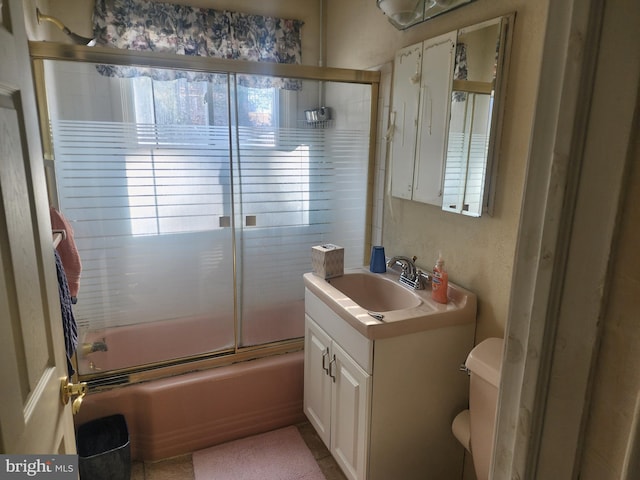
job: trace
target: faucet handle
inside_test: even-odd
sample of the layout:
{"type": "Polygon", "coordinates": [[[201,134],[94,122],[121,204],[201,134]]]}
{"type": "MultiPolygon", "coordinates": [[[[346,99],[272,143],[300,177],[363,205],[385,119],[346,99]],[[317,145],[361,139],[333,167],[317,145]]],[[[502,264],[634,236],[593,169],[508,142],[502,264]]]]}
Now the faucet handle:
{"type": "Polygon", "coordinates": [[[431,273],[418,269],[417,272],[417,276],[418,280],[423,286],[431,283],[433,275],[431,273]]]}

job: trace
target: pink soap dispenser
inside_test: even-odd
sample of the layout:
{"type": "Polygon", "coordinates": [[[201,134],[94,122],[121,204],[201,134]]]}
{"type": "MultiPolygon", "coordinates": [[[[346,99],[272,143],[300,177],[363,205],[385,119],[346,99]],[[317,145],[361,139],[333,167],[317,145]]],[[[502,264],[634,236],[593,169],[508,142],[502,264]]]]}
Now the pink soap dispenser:
{"type": "Polygon", "coordinates": [[[432,299],[437,302],[444,304],[448,303],[448,274],[445,269],[444,264],[445,263],[440,252],[438,259],[434,267],[431,285],[432,285],[432,299]]]}

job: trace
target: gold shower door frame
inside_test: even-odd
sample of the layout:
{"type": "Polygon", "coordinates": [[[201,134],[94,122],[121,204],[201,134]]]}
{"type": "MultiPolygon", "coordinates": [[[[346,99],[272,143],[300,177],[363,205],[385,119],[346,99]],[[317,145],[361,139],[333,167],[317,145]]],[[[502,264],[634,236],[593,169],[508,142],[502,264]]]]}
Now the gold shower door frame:
{"type": "MultiPolygon", "coordinates": [[[[373,188],[380,72],[359,70],[221,59],[150,52],[135,52],[102,47],[91,47],[49,42],[29,42],[29,51],[32,60],[44,154],[47,170],[52,169],[53,147],[48,123],[49,117],[44,74],[44,60],[56,60],[144,67],[169,68],[211,73],[262,75],[320,81],[371,85],[371,100],[369,146],[369,163],[367,183],[367,203],[366,216],[370,219],[373,194],[373,188]]],[[[233,351],[197,355],[180,360],[110,371],[105,374],[98,373],[82,375],[82,380],[90,382],[93,390],[113,388],[114,384],[125,385],[208,368],[284,353],[302,350],[304,345],[303,339],[282,340],[264,345],[239,347],[237,339],[233,351]],[[115,383],[109,379],[119,378],[115,383]]],[[[238,298],[237,292],[236,245],[235,239],[232,246],[234,259],[233,275],[234,299],[238,298]]],[[[49,181],[50,202],[56,197],[55,182],[49,181]]],[[[370,249],[371,231],[366,231],[365,236],[365,253],[370,249]]],[[[234,305],[234,331],[238,331],[238,305],[234,305]]],[[[368,260],[363,257],[363,264],[368,260]]]]}

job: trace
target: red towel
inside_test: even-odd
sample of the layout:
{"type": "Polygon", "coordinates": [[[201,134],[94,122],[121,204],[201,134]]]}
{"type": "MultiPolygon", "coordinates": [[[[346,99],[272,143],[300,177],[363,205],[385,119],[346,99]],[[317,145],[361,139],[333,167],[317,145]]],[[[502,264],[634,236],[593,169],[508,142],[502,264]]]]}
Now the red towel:
{"type": "Polygon", "coordinates": [[[71,297],[75,298],[78,294],[82,267],[80,257],[74,239],[73,229],[65,217],[52,206],[50,212],[51,222],[53,230],[65,230],[67,237],[58,244],[57,249],[59,255],[65,272],[71,297]]]}

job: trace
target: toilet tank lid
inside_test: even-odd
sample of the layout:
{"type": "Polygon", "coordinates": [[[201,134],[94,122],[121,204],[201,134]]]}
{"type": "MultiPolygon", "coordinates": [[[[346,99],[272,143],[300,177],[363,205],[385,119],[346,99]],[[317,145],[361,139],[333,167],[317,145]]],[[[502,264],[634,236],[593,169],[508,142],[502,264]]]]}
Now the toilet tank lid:
{"type": "Polygon", "coordinates": [[[499,386],[503,349],[503,338],[488,338],[483,341],[474,347],[468,356],[465,365],[471,373],[480,377],[497,387],[499,386]]]}

